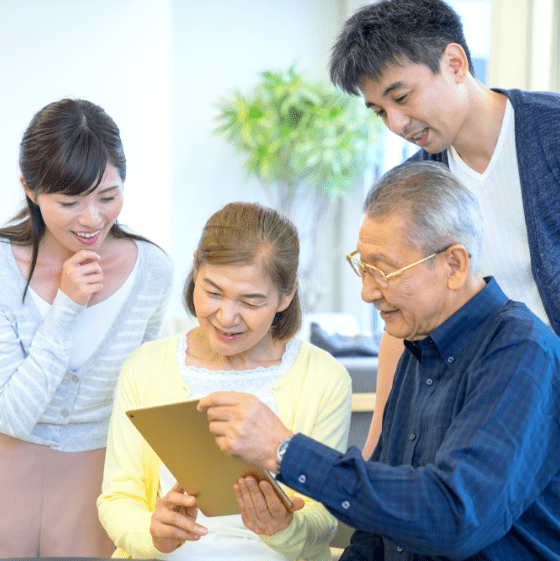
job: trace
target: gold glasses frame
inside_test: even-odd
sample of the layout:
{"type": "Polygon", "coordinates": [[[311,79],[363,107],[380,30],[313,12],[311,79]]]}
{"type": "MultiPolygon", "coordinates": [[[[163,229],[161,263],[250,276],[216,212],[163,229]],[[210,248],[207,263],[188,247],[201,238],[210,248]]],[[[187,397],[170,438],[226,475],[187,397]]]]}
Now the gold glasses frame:
{"type": "Polygon", "coordinates": [[[357,250],[347,255],[346,259],[349,263],[352,269],[359,277],[363,279],[368,268],[373,274],[373,278],[383,287],[387,287],[389,280],[399,275],[405,271],[442,253],[449,249],[450,245],[418,261],[391,273],[386,274],[375,266],[365,263],[354,257],[359,252],[357,250]]]}

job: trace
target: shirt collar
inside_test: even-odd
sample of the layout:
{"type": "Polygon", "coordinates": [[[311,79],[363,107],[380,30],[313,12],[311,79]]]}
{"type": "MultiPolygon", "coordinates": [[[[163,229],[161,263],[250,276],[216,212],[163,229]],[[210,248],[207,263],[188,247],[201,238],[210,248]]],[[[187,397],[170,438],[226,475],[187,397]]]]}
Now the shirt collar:
{"type": "Polygon", "coordinates": [[[493,277],[485,277],[486,286],[476,294],[458,310],[431,332],[429,336],[418,342],[405,342],[406,347],[412,352],[417,359],[421,361],[422,348],[427,348],[434,345],[449,368],[461,350],[468,342],[472,333],[476,331],[483,322],[508,302],[508,298],[502,291],[493,277]]]}

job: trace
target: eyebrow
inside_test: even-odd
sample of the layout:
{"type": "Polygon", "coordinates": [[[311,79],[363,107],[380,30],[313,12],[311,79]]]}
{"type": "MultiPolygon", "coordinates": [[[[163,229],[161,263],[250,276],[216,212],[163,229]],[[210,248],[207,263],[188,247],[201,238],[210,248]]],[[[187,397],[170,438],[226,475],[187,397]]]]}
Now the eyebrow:
{"type": "MultiPolygon", "coordinates": [[[[107,192],[115,190],[120,188],[120,187],[117,183],[116,185],[110,186],[105,188],[97,193],[98,195],[102,195],[107,193],[107,192]]],[[[79,193],[75,195],[73,195],[66,193],[60,192],[56,194],[58,194],[65,197],[75,197],[84,196],[89,194],[94,191],[88,191],[90,192],[83,193],[79,193]]]]}
{"type": "MultiPolygon", "coordinates": [[[[389,85],[383,92],[382,97],[385,98],[393,91],[407,86],[406,85],[404,81],[399,80],[389,85]]],[[[377,106],[378,105],[370,102],[366,102],[366,104],[365,104],[367,108],[371,108],[375,106],[377,106]]]]}
{"type": "Polygon", "coordinates": [[[383,97],[387,97],[388,94],[397,89],[398,89],[402,88],[406,86],[404,82],[399,80],[393,83],[387,87],[384,91],[382,95],[383,97]]]}
{"type": "Polygon", "coordinates": [[[369,264],[367,261],[382,261],[386,263],[391,266],[398,267],[401,265],[390,258],[386,255],[377,253],[364,255],[360,253],[361,260],[368,260],[364,263],[369,264]]]}
{"type": "Polygon", "coordinates": [[[102,189],[104,190],[99,191],[99,194],[102,194],[112,190],[117,189],[120,187],[118,184],[114,184],[116,185],[110,186],[109,187],[102,189]]]}
{"type": "MultiPolygon", "coordinates": [[[[257,299],[266,299],[267,296],[263,294],[257,293],[253,294],[243,294],[242,293],[241,298],[257,299]]],[[[208,278],[206,276],[203,280],[217,289],[223,292],[223,289],[218,285],[208,278]]]]}

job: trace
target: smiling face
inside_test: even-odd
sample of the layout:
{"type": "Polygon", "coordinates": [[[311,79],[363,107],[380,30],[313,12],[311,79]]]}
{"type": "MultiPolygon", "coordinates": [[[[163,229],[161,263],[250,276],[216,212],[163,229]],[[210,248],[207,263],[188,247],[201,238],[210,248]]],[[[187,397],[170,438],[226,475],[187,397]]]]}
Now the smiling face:
{"type": "MultiPolygon", "coordinates": [[[[451,315],[454,303],[452,291],[448,290],[447,269],[445,265],[445,252],[426,262],[420,264],[389,280],[386,288],[380,287],[371,275],[367,274],[363,277],[362,298],[365,302],[371,303],[381,312],[381,316],[385,323],[385,330],[394,337],[410,340],[418,340],[424,338],[451,315]]],[[[373,265],[388,274],[422,259],[424,255],[417,249],[413,249],[404,244],[407,224],[406,220],[395,213],[376,220],[366,216],[361,225],[357,248],[362,262],[373,265]]]]}
{"type": "Polygon", "coordinates": [[[442,57],[440,73],[434,74],[428,66],[407,61],[398,66],[394,65],[387,68],[379,80],[364,79],[361,88],[366,106],[374,111],[391,131],[431,153],[440,153],[453,144],[458,135],[467,115],[467,99],[464,76],[464,68],[453,55],[453,49],[451,44],[442,57]]]}
{"type": "Polygon", "coordinates": [[[193,300],[197,318],[208,342],[214,352],[222,356],[232,357],[236,355],[241,355],[248,358],[256,358],[264,356],[273,343],[271,328],[276,313],[285,310],[291,302],[293,294],[281,296],[271,280],[265,273],[261,262],[223,265],[203,263],[195,274],[193,300]]]}
{"type": "Polygon", "coordinates": [[[122,208],[123,202],[123,183],[116,169],[108,164],[98,188],[88,194],[68,196],[60,192],[35,194],[30,191],[24,184],[24,189],[28,197],[39,206],[46,228],[43,240],[52,247],[69,256],[83,249],[99,250],[116,220],[122,208]]]}

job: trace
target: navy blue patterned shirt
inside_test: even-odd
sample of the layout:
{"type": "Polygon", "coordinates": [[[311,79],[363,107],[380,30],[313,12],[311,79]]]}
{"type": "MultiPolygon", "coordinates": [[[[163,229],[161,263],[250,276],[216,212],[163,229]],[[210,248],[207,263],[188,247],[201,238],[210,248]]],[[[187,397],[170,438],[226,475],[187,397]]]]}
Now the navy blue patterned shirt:
{"type": "Polygon", "coordinates": [[[536,560],[560,560],[560,339],[522,304],[508,300],[492,277],[485,287],[421,342],[406,342],[384,414],[382,436],[370,460],[365,462],[356,446],[342,454],[300,434],[294,435],[283,458],[279,479],[298,491],[322,502],[339,519],[357,529],[340,561],[357,560],[536,560]]]}

